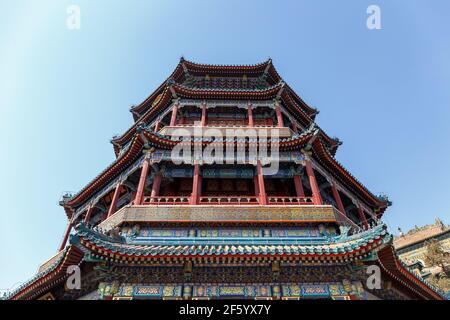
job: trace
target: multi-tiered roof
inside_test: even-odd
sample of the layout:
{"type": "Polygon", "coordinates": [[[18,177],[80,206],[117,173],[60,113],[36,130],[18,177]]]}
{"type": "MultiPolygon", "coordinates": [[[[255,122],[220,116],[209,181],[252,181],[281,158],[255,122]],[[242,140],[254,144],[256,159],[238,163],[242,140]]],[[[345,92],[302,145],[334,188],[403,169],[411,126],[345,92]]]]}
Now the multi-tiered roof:
{"type": "MultiPolygon", "coordinates": [[[[248,66],[224,66],[197,64],[182,58],[173,72],[146,100],[130,109],[134,122],[126,132],[112,139],[116,160],[75,195],[67,195],[61,202],[69,219],[69,225],[58,254],[41,266],[36,276],[11,294],[10,299],[27,299],[42,298],[58,289],[67,277],[66,270],[71,265],[79,265],[88,273],[99,266],[142,266],[148,275],[158,271],[152,267],[169,265],[174,266],[171,282],[187,282],[186,298],[191,298],[195,282],[211,282],[216,272],[205,271],[205,265],[215,267],[240,266],[244,268],[272,266],[268,278],[242,280],[254,282],[278,281],[279,266],[298,274],[297,269],[335,266],[350,269],[351,274],[359,272],[355,266],[374,264],[381,268],[384,276],[398,289],[383,296],[396,297],[401,292],[409,298],[440,299],[441,295],[410,272],[398,260],[391,244],[392,238],[380,220],[389,203],[387,198],[374,195],[334,158],[341,141],[328,135],[314,122],[318,111],[307,104],[281,78],[270,60],[260,64],[248,66]],[[283,164],[282,172],[272,181],[272,189],[266,193],[266,182],[262,169],[265,159],[245,159],[244,164],[231,168],[218,165],[202,168],[202,159],[184,163],[178,167],[169,163],[168,153],[181,142],[190,147],[216,145],[230,146],[261,144],[258,139],[236,137],[220,139],[192,136],[182,140],[171,133],[175,127],[193,128],[192,119],[200,120],[200,127],[206,127],[206,110],[209,104],[212,109],[226,105],[248,110],[248,118],[235,118],[226,125],[272,130],[276,128],[284,133],[278,137],[270,137],[269,142],[278,147],[283,164]],[[214,181],[216,190],[221,190],[217,181],[233,177],[237,182],[227,181],[227,186],[244,192],[238,195],[212,193],[201,197],[203,177],[214,181]],[[193,113],[192,108],[202,109],[200,119],[196,114],[185,123],[176,124],[179,107],[193,113]],[[264,116],[276,117],[277,127],[269,118],[258,124],[254,124],[253,110],[264,109],[264,116]],[[161,182],[165,179],[172,189],[168,194],[160,194],[161,182]],[[191,189],[180,189],[176,184],[189,184],[190,180],[178,178],[192,178],[191,189]],[[191,271],[193,263],[203,266],[197,273],[191,271]],[[279,195],[283,184],[290,186],[283,189],[287,194],[279,195]],[[72,228],[76,229],[66,246],[72,228]]],[[[334,285],[342,295],[353,297],[352,289],[345,289],[340,285],[334,285]]],[[[270,289],[263,294],[281,298],[278,288],[270,289]]],[[[290,295],[292,290],[288,282],[285,294],[290,295]]],[[[181,287],[169,289],[179,293],[181,287]]],[[[213,121],[211,125],[223,129],[213,121]]]]}
{"type": "MultiPolygon", "coordinates": [[[[141,155],[144,146],[148,145],[162,149],[170,149],[178,143],[170,137],[146,128],[147,125],[159,117],[162,112],[168,108],[175,98],[234,100],[262,100],[279,99],[303,129],[300,133],[280,140],[279,145],[280,150],[299,150],[306,147],[310,147],[314,158],[332,173],[336,179],[350,188],[378,213],[380,217],[389,204],[387,200],[373,194],[333,157],[341,143],[337,138],[330,138],[314,121],[318,111],[308,105],[283,81],[274,67],[271,58],[263,63],[250,66],[230,66],[197,64],[186,60],[182,58],[173,72],[146,100],[130,109],[135,122],[125,133],[118,137],[113,137],[112,142],[117,158],[113,163],[78,193],[65,203],[66,211],[70,219],[74,210],[85,202],[91,196],[110,182],[141,155]]],[[[203,141],[204,146],[212,142],[203,141]]]]}

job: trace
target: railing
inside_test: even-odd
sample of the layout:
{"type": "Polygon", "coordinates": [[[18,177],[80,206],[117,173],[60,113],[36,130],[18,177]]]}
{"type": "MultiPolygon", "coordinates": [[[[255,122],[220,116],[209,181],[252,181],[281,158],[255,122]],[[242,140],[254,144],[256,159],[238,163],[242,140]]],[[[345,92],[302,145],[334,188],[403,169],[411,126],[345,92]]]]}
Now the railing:
{"type": "Polygon", "coordinates": [[[271,205],[314,205],[312,197],[291,197],[269,196],[267,197],[268,201],[268,204],[271,205]]]}
{"type": "Polygon", "coordinates": [[[249,132],[247,134],[254,134],[253,131],[256,133],[260,132],[262,130],[277,130],[280,137],[291,137],[294,133],[291,128],[287,127],[279,127],[275,125],[255,124],[251,127],[246,124],[228,124],[220,124],[222,125],[207,124],[203,127],[199,125],[197,126],[193,124],[177,124],[174,126],[165,126],[159,129],[159,133],[165,135],[177,135],[180,133],[176,130],[183,129],[188,130],[191,135],[201,134],[203,131],[196,132],[195,130],[201,129],[203,130],[214,129],[222,131],[225,136],[227,129],[233,129],[254,130],[249,132]]]}
{"type": "Polygon", "coordinates": [[[148,205],[150,204],[153,205],[178,205],[189,204],[190,200],[190,197],[186,196],[158,196],[156,197],[144,197],[143,205],[148,205]]]}
{"type": "MultiPolygon", "coordinates": [[[[251,127],[247,124],[243,123],[244,124],[234,123],[206,123],[204,127],[205,128],[228,128],[233,127],[242,128],[267,128],[271,129],[276,128],[280,128],[276,125],[258,124],[255,124],[251,127]]],[[[161,129],[166,128],[187,128],[196,127],[195,123],[185,123],[181,124],[177,123],[176,125],[172,126],[166,126],[161,128],[161,129]]],[[[289,127],[285,127],[283,128],[287,128],[289,127]]],[[[201,126],[196,126],[199,127],[201,126]]]]}
{"type": "MultiPolygon", "coordinates": [[[[227,128],[232,127],[245,128],[280,128],[276,125],[260,124],[255,124],[251,127],[248,124],[244,123],[207,123],[206,122],[205,127],[218,128],[227,128]]],[[[174,126],[167,126],[165,127],[175,128],[179,127],[186,128],[195,127],[195,123],[186,123],[180,124],[178,123],[174,126]]],[[[285,127],[283,128],[287,128],[289,127],[285,127]]]]}
{"type": "Polygon", "coordinates": [[[209,204],[230,205],[255,205],[259,204],[258,197],[252,196],[203,196],[199,198],[199,204],[209,204]]]}
{"type": "MultiPolygon", "coordinates": [[[[202,205],[210,204],[214,205],[259,205],[259,197],[255,196],[200,196],[198,204],[202,205]]],[[[154,197],[146,196],[144,198],[143,205],[185,205],[190,203],[190,196],[160,196],[154,197]]],[[[292,197],[272,196],[268,196],[267,201],[268,205],[314,205],[312,197],[292,197]]]]}

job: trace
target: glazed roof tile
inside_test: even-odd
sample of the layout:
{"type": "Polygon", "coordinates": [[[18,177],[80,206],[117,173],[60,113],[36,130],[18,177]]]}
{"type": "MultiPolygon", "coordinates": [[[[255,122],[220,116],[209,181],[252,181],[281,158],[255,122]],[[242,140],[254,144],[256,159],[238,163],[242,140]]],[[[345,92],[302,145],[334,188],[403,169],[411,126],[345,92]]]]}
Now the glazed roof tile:
{"type": "Polygon", "coordinates": [[[36,294],[42,291],[42,287],[48,286],[51,281],[55,283],[62,278],[67,276],[65,272],[68,266],[77,264],[81,262],[83,255],[79,249],[72,246],[67,246],[62,252],[58,253],[58,258],[52,263],[44,269],[37,273],[37,274],[10,293],[6,298],[7,300],[16,299],[21,299],[30,294],[36,294]]]}
{"type": "Polygon", "coordinates": [[[71,237],[71,244],[92,249],[91,244],[100,250],[125,255],[134,255],[143,257],[162,256],[193,256],[197,255],[204,256],[234,255],[238,256],[247,255],[340,255],[357,251],[371,244],[376,244],[380,245],[390,240],[385,225],[379,225],[369,230],[350,236],[324,237],[318,241],[311,241],[300,238],[291,237],[287,238],[193,238],[149,238],[145,241],[135,241],[131,238],[114,239],[80,224],[75,235],[71,237]]]}

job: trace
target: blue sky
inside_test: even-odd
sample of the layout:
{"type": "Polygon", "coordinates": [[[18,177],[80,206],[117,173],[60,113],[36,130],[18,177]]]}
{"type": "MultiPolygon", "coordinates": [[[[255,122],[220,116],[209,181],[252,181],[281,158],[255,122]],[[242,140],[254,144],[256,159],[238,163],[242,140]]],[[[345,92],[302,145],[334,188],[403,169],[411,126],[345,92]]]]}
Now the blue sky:
{"type": "Polygon", "coordinates": [[[124,1],[40,0],[0,0],[0,17],[0,289],[9,289],[32,276],[40,264],[55,254],[67,222],[63,209],[57,203],[63,191],[77,191],[114,160],[110,137],[125,131],[132,123],[129,107],[142,101],[170,74],[182,55],[196,62],[220,64],[255,64],[271,57],[280,74],[306,102],[320,110],[316,121],[329,135],[338,137],[344,142],[336,158],[371,190],[388,194],[395,204],[386,211],[385,219],[393,231],[399,226],[405,229],[433,222],[437,216],[450,224],[450,59],[450,1],[381,0],[327,1],[124,1]],[[81,30],[71,31],[66,28],[66,7],[71,4],[79,5],[81,12],[81,30]],[[367,30],[367,6],[377,4],[381,10],[382,30],[367,30]]]}

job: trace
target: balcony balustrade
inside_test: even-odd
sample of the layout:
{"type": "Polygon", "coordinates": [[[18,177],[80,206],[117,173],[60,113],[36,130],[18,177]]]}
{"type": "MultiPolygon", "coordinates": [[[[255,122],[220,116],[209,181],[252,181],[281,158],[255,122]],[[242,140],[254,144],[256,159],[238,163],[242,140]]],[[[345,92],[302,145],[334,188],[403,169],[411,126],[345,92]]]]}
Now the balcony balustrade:
{"type": "Polygon", "coordinates": [[[286,127],[281,128],[276,126],[270,125],[255,125],[251,127],[244,125],[228,125],[224,126],[208,125],[208,124],[204,127],[196,126],[194,125],[178,124],[174,126],[166,126],[160,129],[159,132],[161,134],[170,136],[180,134],[176,131],[180,129],[187,130],[190,136],[203,135],[203,130],[215,129],[220,131],[224,136],[227,132],[226,129],[240,129],[245,130],[252,129],[255,131],[255,135],[264,129],[270,135],[270,130],[277,130],[279,137],[291,137],[294,133],[290,128],[286,127]],[[197,130],[202,129],[201,132],[197,130]]]}
{"type": "Polygon", "coordinates": [[[185,196],[153,196],[155,197],[147,196],[149,197],[144,197],[143,205],[178,205],[189,204],[190,198],[191,197],[185,196]]]}
{"type": "Polygon", "coordinates": [[[268,204],[271,205],[313,205],[313,198],[311,197],[293,197],[273,196],[268,196],[268,204]]]}
{"type": "Polygon", "coordinates": [[[255,205],[259,204],[259,200],[258,197],[254,196],[203,196],[199,198],[199,203],[200,205],[205,204],[209,204],[209,205],[213,204],[222,205],[250,205],[254,204],[255,205]]]}
{"type": "MultiPolygon", "coordinates": [[[[256,205],[260,204],[259,197],[255,196],[200,196],[198,205],[256,205]]],[[[185,205],[190,203],[190,196],[146,196],[144,198],[143,205],[185,205]]],[[[268,196],[268,205],[281,205],[285,206],[302,205],[314,205],[312,197],[294,197],[272,196],[268,196]]]]}

